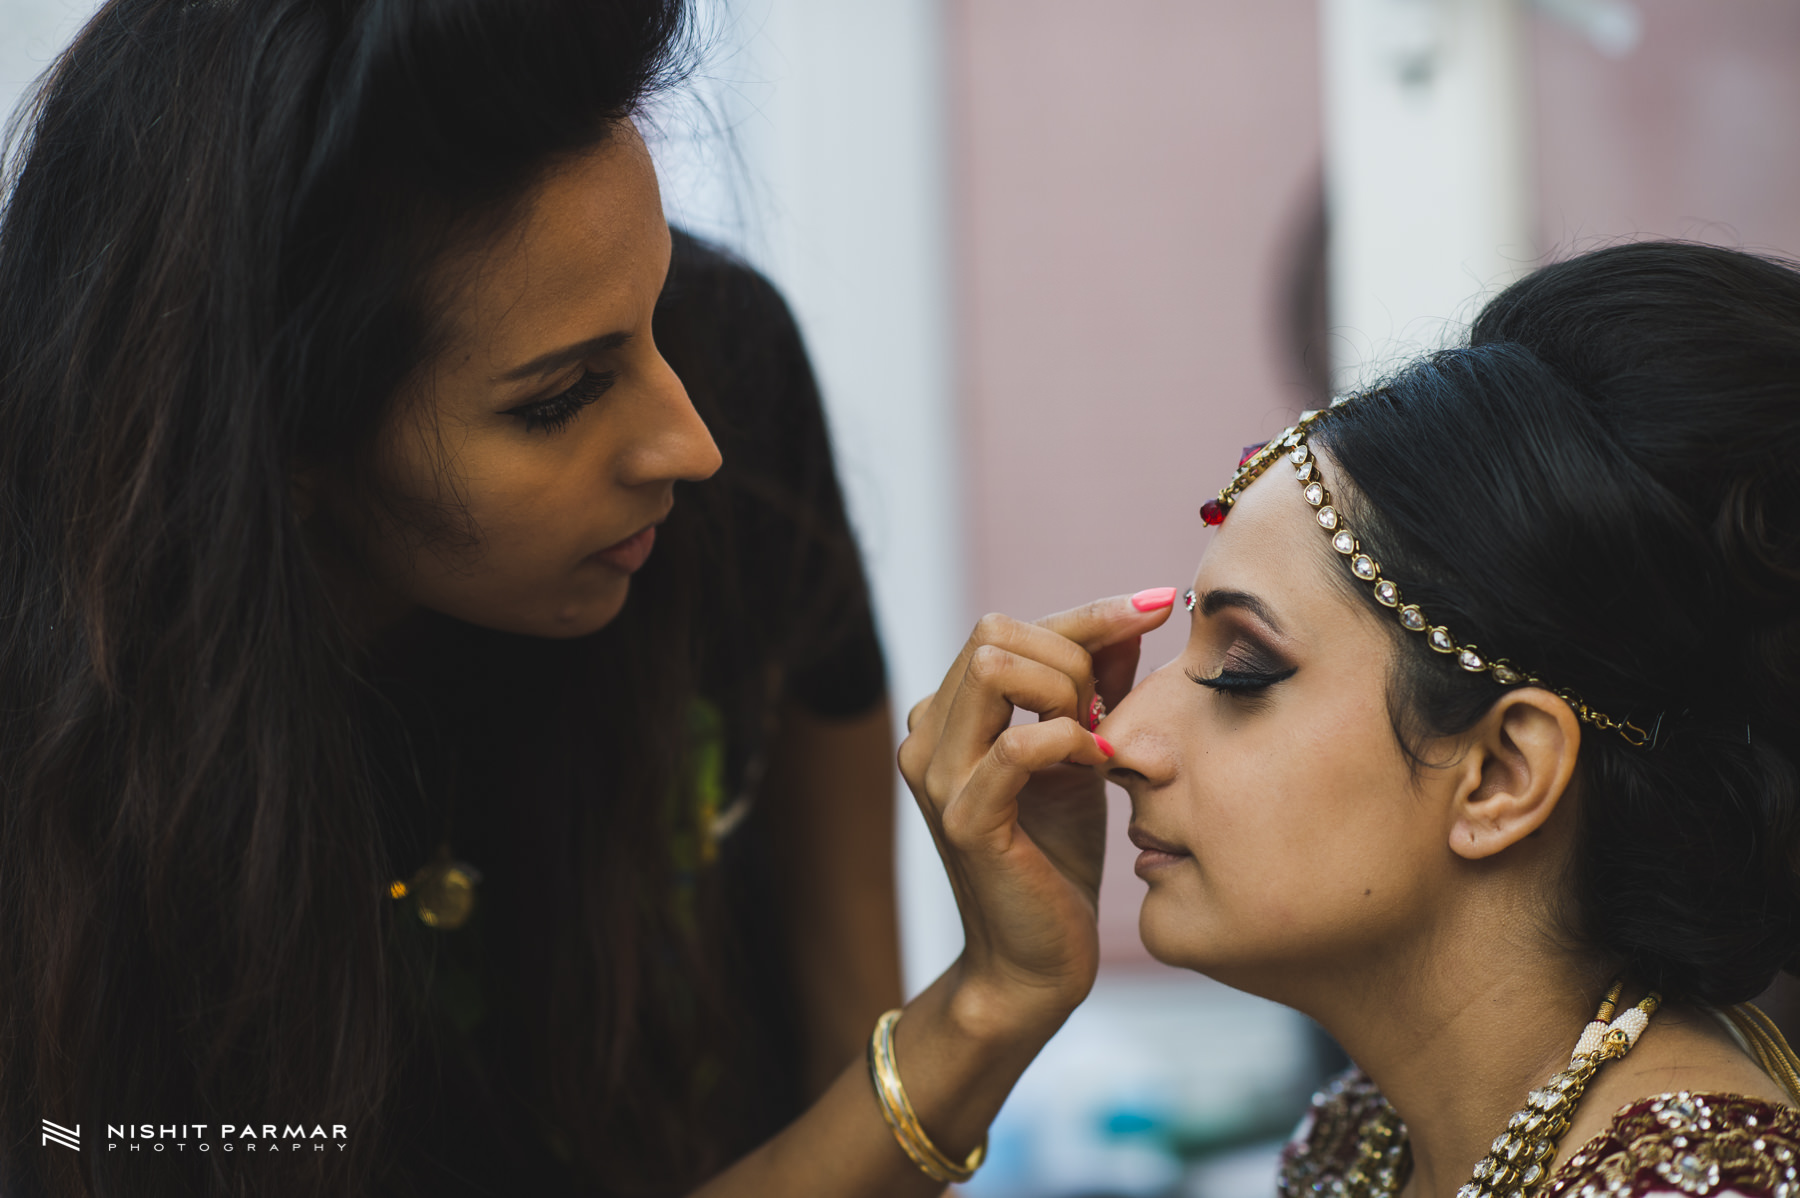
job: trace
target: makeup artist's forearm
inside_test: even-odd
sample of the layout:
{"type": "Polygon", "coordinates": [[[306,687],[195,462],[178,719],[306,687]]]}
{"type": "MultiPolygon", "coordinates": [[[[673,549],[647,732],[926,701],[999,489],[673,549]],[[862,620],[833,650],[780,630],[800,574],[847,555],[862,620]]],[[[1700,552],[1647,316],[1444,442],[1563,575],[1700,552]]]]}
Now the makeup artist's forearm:
{"type": "Polygon", "coordinates": [[[824,719],[791,702],[782,707],[763,796],[804,1041],[803,1077],[809,1099],[824,1093],[849,1061],[857,1059],[880,1013],[900,1004],[901,984],[894,875],[894,797],[897,781],[891,710],[885,698],[866,713],[844,719],[824,719]]]}
{"type": "MultiPolygon", "coordinates": [[[[1014,1084],[1056,1027],[1042,1026],[1003,1037],[993,1034],[997,1012],[974,1010],[948,974],[910,1003],[896,1031],[895,1051],[902,1082],[927,1134],[949,1158],[962,1159],[980,1142],[1014,1084]]],[[[821,1099],[779,1135],[700,1190],[693,1198],[740,1198],[776,1194],[798,1198],[864,1198],[872,1195],[920,1198],[942,1191],[903,1154],[883,1119],[864,1063],[846,1069],[821,1099]]]]}

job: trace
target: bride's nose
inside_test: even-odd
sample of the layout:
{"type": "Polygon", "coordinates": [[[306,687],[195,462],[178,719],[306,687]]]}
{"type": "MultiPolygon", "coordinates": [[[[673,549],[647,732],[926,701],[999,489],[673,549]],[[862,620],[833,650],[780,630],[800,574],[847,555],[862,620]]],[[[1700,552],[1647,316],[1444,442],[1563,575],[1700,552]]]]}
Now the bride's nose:
{"type": "Polygon", "coordinates": [[[1171,661],[1140,680],[1128,695],[1102,719],[1097,731],[1113,746],[1114,754],[1103,768],[1109,778],[1122,781],[1134,774],[1154,784],[1168,780],[1173,774],[1177,759],[1174,750],[1178,740],[1173,727],[1182,693],[1178,688],[1181,683],[1191,687],[1178,660],[1171,661]]]}

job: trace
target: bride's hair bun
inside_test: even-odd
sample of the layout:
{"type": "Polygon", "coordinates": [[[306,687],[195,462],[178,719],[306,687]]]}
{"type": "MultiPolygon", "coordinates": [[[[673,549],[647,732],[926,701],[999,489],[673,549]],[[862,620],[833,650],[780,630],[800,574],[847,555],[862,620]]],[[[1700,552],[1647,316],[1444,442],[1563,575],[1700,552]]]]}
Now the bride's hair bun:
{"type": "MultiPolygon", "coordinates": [[[[1351,484],[1359,529],[1406,593],[1461,636],[1575,691],[1600,710],[1658,732],[1653,748],[1585,728],[1579,776],[1582,808],[1572,932],[1665,992],[1724,1003],[1753,997],[1800,950],[1800,761],[1800,273],[1783,261],[1684,243],[1644,243],[1604,249],[1539,270],[1493,299],[1475,322],[1469,344],[1413,363],[1373,394],[1336,412],[1320,432],[1351,484]]],[[[1463,674],[1406,637],[1392,694],[1397,729],[1415,751],[1431,736],[1466,731],[1495,701],[1493,682],[1463,674]]]]}

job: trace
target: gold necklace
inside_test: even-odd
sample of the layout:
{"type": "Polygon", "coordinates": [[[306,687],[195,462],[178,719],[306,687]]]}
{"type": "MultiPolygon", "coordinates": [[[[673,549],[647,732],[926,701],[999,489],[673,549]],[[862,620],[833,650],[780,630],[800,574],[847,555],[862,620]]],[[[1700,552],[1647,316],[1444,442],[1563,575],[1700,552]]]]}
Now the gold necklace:
{"type": "MultiPolygon", "coordinates": [[[[1472,1179],[1458,1190],[1457,1198],[1523,1198],[1548,1178],[1560,1138],[1569,1130],[1573,1114],[1590,1080],[1606,1062],[1626,1055],[1661,1002],[1656,992],[1615,1018],[1613,1014],[1623,983],[1615,982],[1576,1045],[1568,1067],[1528,1095],[1527,1105],[1512,1116],[1504,1130],[1474,1169],[1472,1179]]],[[[1343,1177],[1346,1198],[1394,1198],[1410,1171],[1411,1155],[1405,1128],[1394,1108],[1382,1097],[1374,1115],[1365,1123],[1358,1140],[1356,1157],[1343,1177]]]]}

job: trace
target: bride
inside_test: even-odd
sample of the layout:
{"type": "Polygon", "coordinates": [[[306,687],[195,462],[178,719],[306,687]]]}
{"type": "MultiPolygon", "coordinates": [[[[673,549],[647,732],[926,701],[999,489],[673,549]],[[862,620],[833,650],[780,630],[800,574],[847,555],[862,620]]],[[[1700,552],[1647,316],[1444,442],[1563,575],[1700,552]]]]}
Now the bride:
{"type": "MultiPolygon", "coordinates": [[[[1192,624],[1184,652],[1125,694],[1135,641],[1089,653],[1130,609],[1120,599],[1034,624],[987,616],[935,695],[914,708],[900,761],[962,891],[1035,870],[1065,879],[1031,952],[1012,943],[1055,1013],[1092,983],[1099,824],[1096,771],[1036,768],[1074,753],[1081,725],[1095,729],[1106,777],[1130,794],[1145,943],[1159,959],[1292,1006],[1322,1023],[1358,1065],[1321,1094],[1283,1158],[1282,1193],[1467,1198],[1679,1192],[1784,1197],[1799,1192],[1800,1084],[1788,1046],[1746,1002],[1800,953],[1800,273],[1747,254],[1677,243],[1615,247],[1540,270],[1487,305],[1465,346],[1420,359],[1376,388],[1309,415],[1243,463],[1201,515],[1218,528],[1183,604],[1192,624]],[[1015,706],[1044,721],[1008,727],[1015,706]]],[[[1131,607],[1157,611],[1174,593],[1144,592],[1131,607]]]]}

